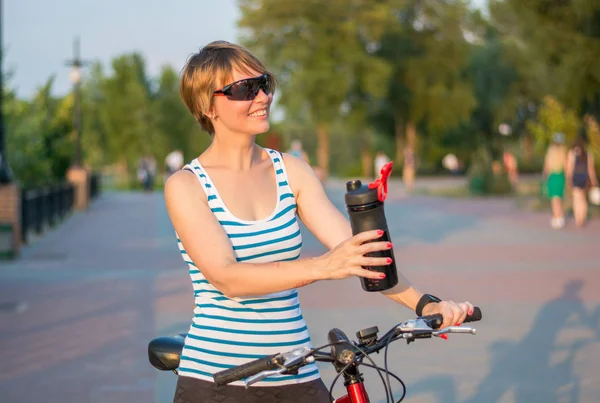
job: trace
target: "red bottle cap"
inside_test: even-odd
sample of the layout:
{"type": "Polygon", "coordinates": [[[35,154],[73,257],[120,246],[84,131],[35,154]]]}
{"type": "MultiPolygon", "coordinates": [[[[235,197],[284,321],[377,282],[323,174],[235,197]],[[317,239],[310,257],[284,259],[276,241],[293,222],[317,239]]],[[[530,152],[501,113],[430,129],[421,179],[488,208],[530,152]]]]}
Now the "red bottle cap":
{"type": "Polygon", "coordinates": [[[377,188],[378,200],[383,203],[387,197],[387,189],[388,191],[387,181],[392,171],[393,162],[389,162],[382,167],[380,173],[381,173],[381,177],[373,182],[368,184],[368,189],[373,189],[377,188]]]}

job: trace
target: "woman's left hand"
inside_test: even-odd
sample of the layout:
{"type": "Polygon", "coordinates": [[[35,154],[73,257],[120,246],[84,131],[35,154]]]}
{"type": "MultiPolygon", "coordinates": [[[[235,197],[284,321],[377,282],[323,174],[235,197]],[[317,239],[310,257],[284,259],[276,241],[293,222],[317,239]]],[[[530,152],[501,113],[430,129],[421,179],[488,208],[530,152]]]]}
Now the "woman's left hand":
{"type": "Polygon", "coordinates": [[[429,303],[423,308],[422,313],[424,315],[442,314],[443,318],[442,328],[449,326],[460,326],[468,315],[472,315],[474,307],[470,302],[465,302],[457,303],[453,301],[442,301],[438,303],[429,303]]]}

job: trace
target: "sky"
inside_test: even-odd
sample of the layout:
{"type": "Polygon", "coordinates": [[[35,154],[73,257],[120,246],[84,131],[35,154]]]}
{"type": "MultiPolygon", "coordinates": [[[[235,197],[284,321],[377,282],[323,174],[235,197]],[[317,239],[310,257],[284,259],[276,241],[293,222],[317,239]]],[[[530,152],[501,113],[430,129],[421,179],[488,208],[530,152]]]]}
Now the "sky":
{"type": "Polygon", "coordinates": [[[145,57],[149,74],[157,75],[162,65],[169,64],[179,71],[183,66],[188,56],[204,45],[214,40],[237,41],[236,23],[240,16],[235,0],[176,0],[172,2],[160,0],[3,0],[3,40],[6,53],[4,69],[13,73],[9,84],[22,97],[29,97],[53,75],[55,75],[54,92],[57,96],[70,90],[69,67],[64,64],[72,58],[74,37],[79,36],[82,60],[100,60],[108,69],[111,59],[124,53],[138,51],[145,57]]]}
{"type": "MultiPolygon", "coordinates": [[[[72,58],[74,37],[80,37],[82,59],[90,61],[98,60],[108,69],[111,59],[124,53],[137,51],[144,56],[150,76],[157,75],[162,65],[169,64],[179,71],[183,66],[188,56],[204,45],[214,40],[224,40],[235,42],[239,39],[236,25],[240,14],[235,0],[177,0],[170,2],[161,0],[3,0],[3,38],[5,53],[4,70],[11,72],[12,77],[8,84],[17,91],[18,96],[28,98],[54,74],[54,95],[61,95],[70,90],[69,67],[65,63],[72,58]]],[[[478,6],[487,0],[473,0],[478,6]]]]}

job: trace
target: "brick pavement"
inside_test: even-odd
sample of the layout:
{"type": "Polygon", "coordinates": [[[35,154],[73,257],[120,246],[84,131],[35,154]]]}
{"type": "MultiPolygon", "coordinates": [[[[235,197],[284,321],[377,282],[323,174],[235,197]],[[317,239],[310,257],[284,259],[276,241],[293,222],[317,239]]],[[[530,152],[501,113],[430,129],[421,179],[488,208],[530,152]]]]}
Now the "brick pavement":
{"type": "MultiPolygon", "coordinates": [[[[399,265],[417,286],[447,298],[470,299],[482,307],[486,320],[477,324],[478,336],[453,336],[448,341],[429,340],[405,346],[399,343],[390,349],[390,366],[408,383],[408,402],[512,402],[521,403],[554,402],[600,402],[600,387],[596,382],[600,359],[599,253],[600,221],[580,231],[570,228],[560,231],[550,231],[546,214],[518,211],[510,200],[468,200],[406,197],[400,188],[392,186],[386,211],[399,265]]],[[[192,294],[186,271],[178,253],[160,194],[105,193],[86,214],[75,213],[64,224],[25,249],[21,260],[0,265],[0,402],[170,402],[175,378],[172,374],[154,372],[146,361],[146,344],[151,337],[185,331],[191,318],[192,294]]],[[[300,291],[303,308],[315,345],[325,341],[327,329],[335,325],[352,336],[357,329],[377,324],[382,331],[411,314],[383,297],[362,292],[355,278],[342,281],[317,283],[300,291]]],[[[305,232],[304,256],[317,255],[325,250],[305,232]]],[[[328,191],[338,207],[343,208],[342,182],[332,182],[328,191]]],[[[366,374],[374,402],[382,397],[374,374],[366,374]]],[[[333,378],[332,369],[321,366],[326,382],[333,378]]]]}

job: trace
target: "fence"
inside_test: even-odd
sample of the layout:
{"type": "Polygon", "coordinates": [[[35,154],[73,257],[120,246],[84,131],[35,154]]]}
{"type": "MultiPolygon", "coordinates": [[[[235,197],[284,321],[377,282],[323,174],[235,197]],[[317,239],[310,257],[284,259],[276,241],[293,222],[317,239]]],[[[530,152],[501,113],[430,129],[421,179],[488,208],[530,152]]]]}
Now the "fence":
{"type": "MultiPolygon", "coordinates": [[[[21,195],[21,235],[23,244],[27,244],[31,235],[37,235],[41,234],[49,228],[54,226],[72,212],[74,199],[74,188],[72,184],[68,183],[62,183],[44,187],[29,189],[23,189],[21,195]]],[[[100,178],[99,174],[93,173],[90,177],[88,190],[90,201],[96,198],[100,192],[100,178]]]]}

